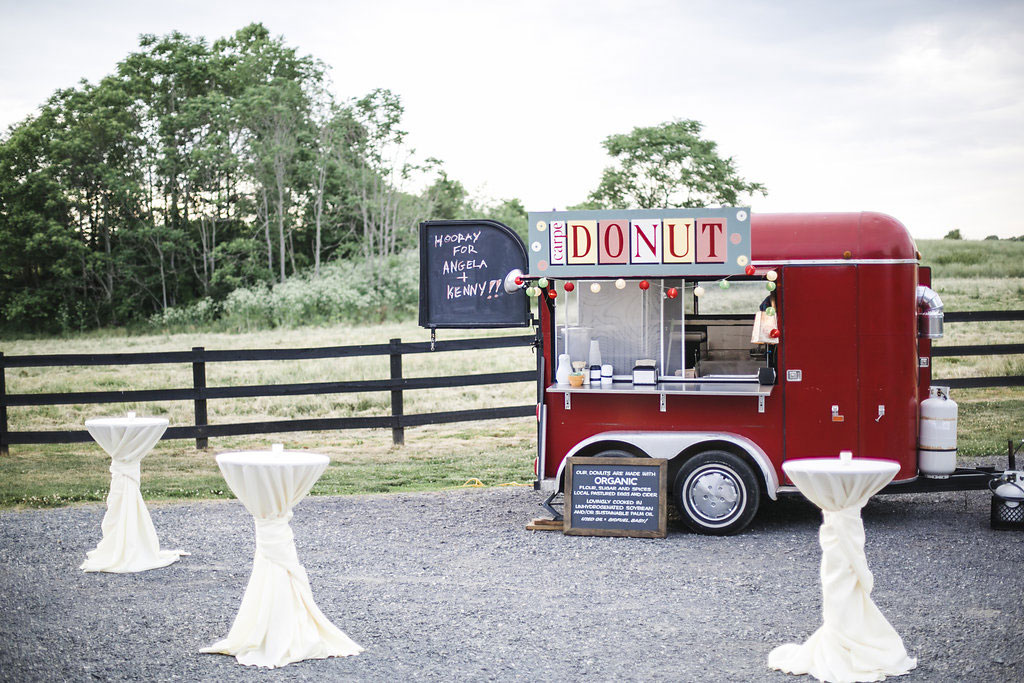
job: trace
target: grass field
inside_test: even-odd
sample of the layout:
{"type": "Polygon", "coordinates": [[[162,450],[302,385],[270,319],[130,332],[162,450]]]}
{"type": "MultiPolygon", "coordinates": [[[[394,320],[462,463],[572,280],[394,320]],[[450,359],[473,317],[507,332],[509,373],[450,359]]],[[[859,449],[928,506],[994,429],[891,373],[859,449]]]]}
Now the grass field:
{"type": "MultiPolygon", "coordinates": [[[[147,500],[230,497],[211,455],[235,448],[265,447],[279,441],[289,448],[315,449],[330,455],[333,461],[313,493],[360,493],[450,488],[478,481],[484,485],[525,484],[533,480],[532,463],[536,450],[535,419],[522,418],[406,429],[406,446],[393,447],[389,430],[302,433],[213,439],[209,451],[198,451],[187,440],[162,441],[143,464],[142,490],[147,500]]],[[[429,334],[412,322],[354,328],[343,326],[267,330],[238,335],[215,333],[152,334],[94,333],[67,339],[9,340],[0,345],[5,354],[95,353],[166,350],[297,347],[379,343],[395,337],[408,341],[427,341],[429,334]]],[[[0,458],[0,506],[45,507],[79,501],[103,501],[109,484],[108,457],[94,444],[48,446],[11,446],[11,456],[0,458]]],[[[6,377],[7,392],[14,393],[191,387],[191,368],[187,365],[155,365],[151,366],[8,369],[6,377]]],[[[386,414],[390,404],[387,392],[327,396],[210,400],[209,417],[212,424],[306,417],[368,416],[386,414]]],[[[1003,454],[1007,439],[1024,437],[1024,389],[959,390],[953,395],[960,405],[960,452],[965,455],[1003,454]]],[[[206,372],[208,386],[384,378],[388,373],[388,357],[315,361],[249,362],[210,364],[206,372]]],[[[180,402],[8,409],[10,430],[78,429],[87,418],[129,411],[167,417],[172,424],[191,424],[192,403],[180,402]]],[[[529,382],[510,385],[410,391],[405,393],[406,414],[458,409],[530,404],[535,401],[535,385],[529,382]]],[[[405,356],[402,369],[408,377],[533,369],[535,360],[529,348],[405,356]]],[[[1014,277],[953,277],[936,279],[933,285],[950,311],[1024,308],[1024,281],[1014,277]]],[[[935,377],[1024,375],[1024,356],[936,358],[935,377]]],[[[1006,323],[948,323],[942,344],[1024,343],[1024,322],[1006,323]]],[[[482,332],[443,331],[440,339],[517,334],[522,330],[482,332]]]]}

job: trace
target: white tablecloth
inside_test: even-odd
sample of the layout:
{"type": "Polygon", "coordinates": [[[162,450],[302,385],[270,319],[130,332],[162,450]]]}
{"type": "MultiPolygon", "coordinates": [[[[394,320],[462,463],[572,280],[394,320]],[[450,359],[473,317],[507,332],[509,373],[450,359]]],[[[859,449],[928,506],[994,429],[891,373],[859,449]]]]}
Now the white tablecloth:
{"type": "Polygon", "coordinates": [[[166,566],[188,553],[182,550],[160,550],[158,537],[140,491],[140,462],[162,436],[168,425],[167,418],[128,417],[91,419],[86,421],[86,427],[92,436],[111,457],[111,483],[107,501],[107,509],[101,525],[103,537],[96,549],[87,553],[87,558],[80,568],[86,571],[135,572],[166,566]]]}
{"type": "Polygon", "coordinates": [[[823,625],[803,644],[790,643],[777,647],[768,656],[769,667],[796,674],[809,674],[819,679],[836,683],[883,680],[887,676],[901,675],[916,667],[916,659],[908,657],[902,640],[870,598],[874,580],[864,555],[865,534],[860,512],[870,497],[891,481],[899,469],[898,463],[889,460],[817,458],[784,462],[783,469],[801,492],[823,510],[823,521],[819,534],[822,550],[821,573],[823,604],[823,625]]]}
{"type": "Polygon", "coordinates": [[[255,519],[256,549],[252,572],[238,613],[227,637],[201,652],[235,655],[239,663],[274,668],[305,659],[355,655],[363,650],[331,623],[315,604],[306,571],[298,560],[291,527],[292,507],[302,500],[330,462],[326,456],[312,453],[253,451],[221,454],[216,458],[227,484],[255,519]]]}

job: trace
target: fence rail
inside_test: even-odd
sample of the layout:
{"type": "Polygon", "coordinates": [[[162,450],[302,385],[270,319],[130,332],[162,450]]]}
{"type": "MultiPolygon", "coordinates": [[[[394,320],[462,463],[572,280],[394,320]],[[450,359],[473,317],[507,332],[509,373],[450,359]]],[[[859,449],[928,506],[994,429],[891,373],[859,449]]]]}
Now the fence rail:
{"type": "Polygon", "coordinates": [[[522,347],[536,344],[535,335],[516,336],[406,343],[396,338],[385,344],[287,349],[209,350],[198,346],[186,352],[26,355],[6,356],[0,352],[0,452],[7,453],[10,444],[43,444],[91,442],[90,434],[85,430],[8,431],[7,407],[187,400],[194,403],[195,425],[168,427],[164,439],[195,439],[197,448],[207,448],[209,438],[216,437],[288,432],[391,427],[394,444],[403,444],[405,427],[535,415],[536,404],[415,414],[404,414],[404,391],[421,389],[462,387],[536,381],[536,370],[411,378],[402,376],[402,356],[413,354],[522,347]],[[193,387],[162,389],[18,394],[6,393],[5,368],[142,365],[192,364],[193,387]],[[296,419],[209,425],[207,401],[228,398],[273,397],[352,393],[359,392],[390,392],[390,415],[376,416],[296,419]],[[386,379],[215,387],[206,386],[207,363],[371,357],[390,356],[390,376],[386,379]]]}
{"type": "MultiPolygon", "coordinates": [[[[404,392],[418,389],[462,387],[536,381],[536,370],[413,378],[403,377],[402,357],[413,354],[523,347],[537,344],[535,335],[514,336],[405,343],[395,338],[384,344],[285,349],[211,350],[196,346],[190,351],[96,354],[0,355],[0,453],[6,454],[10,444],[45,444],[90,442],[91,438],[85,430],[36,431],[8,431],[8,407],[188,400],[194,402],[194,425],[169,427],[164,439],[195,439],[197,448],[207,448],[208,438],[285,432],[377,428],[391,428],[394,444],[404,444],[404,428],[413,426],[529,416],[535,414],[535,404],[405,415],[404,392]],[[163,389],[21,394],[6,393],[5,369],[9,368],[140,365],[150,364],[192,364],[193,387],[163,389]],[[377,392],[390,392],[390,414],[379,416],[297,419],[209,425],[207,402],[216,399],[377,392]],[[212,387],[206,385],[206,367],[208,363],[346,358],[390,356],[390,373],[387,379],[212,387]]],[[[1024,354],[1024,344],[996,344],[988,345],[933,346],[932,357],[1024,354]]],[[[1024,386],[1024,376],[1003,376],[999,377],[937,378],[932,381],[957,388],[1024,386]]],[[[1024,321],[1024,310],[1004,311],[946,312],[945,322],[1024,321]]]]}

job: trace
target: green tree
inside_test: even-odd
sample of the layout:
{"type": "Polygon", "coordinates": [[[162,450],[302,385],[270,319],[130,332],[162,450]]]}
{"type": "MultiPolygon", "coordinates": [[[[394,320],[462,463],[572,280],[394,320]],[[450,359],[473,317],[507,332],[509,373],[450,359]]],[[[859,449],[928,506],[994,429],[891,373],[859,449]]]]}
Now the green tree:
{"type": "Polygon", "coordinates": [[[468,193],[461,182],[449,178],[446,172],[441,170],[437,179],[427,190],[427,194],[432,201],[431,217],[438,220],[453,220],[463,217],[468,193]]]}
{"type": "Polygon", "coordinates": [[[717,143],[701,137],[702,123],[692,120],[676,120],[655,126],[634,128],[629,134],[610,135],[601,144],[616,163],[604,170],[598,186],[588,197],[585,207],[611,209],[696,207],[716,205],[738,205],[743,195],[767,194],[763,184],[745,181],[737,172],[733,158],[723,158],[717,153],[717,143]]]}
{"type": "Polygon", "coordinates": [[[962,239],[961,231],[958,229],[953,229],[946,234],[943,239],[958,240],[962,239]]]}

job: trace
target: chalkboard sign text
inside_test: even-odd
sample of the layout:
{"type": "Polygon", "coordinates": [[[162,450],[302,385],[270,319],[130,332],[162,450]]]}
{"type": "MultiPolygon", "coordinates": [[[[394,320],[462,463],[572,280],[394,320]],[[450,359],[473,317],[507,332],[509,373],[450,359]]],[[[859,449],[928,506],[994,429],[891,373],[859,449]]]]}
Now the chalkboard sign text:
{"type": "Polygon", "coordinates": [[[667,459],[633,458],[571,457],[566,461],[565,511],[565,534],[584,535],[650,537],[665,538],[667,530],[666,496],[667,459]]]}
{"type": "Polygon", "coordinates": [[[425,221],[420,227],[420,325],[429,328],[445,327],[451,328],[519,327],[529,325],[529,303],[523,290],[507,292],[503,286],[505,277],[513,270],[525,271],[527,267],[526,249],[519,237],[510,227],[490,220],[456,221],[425,221]]]}

